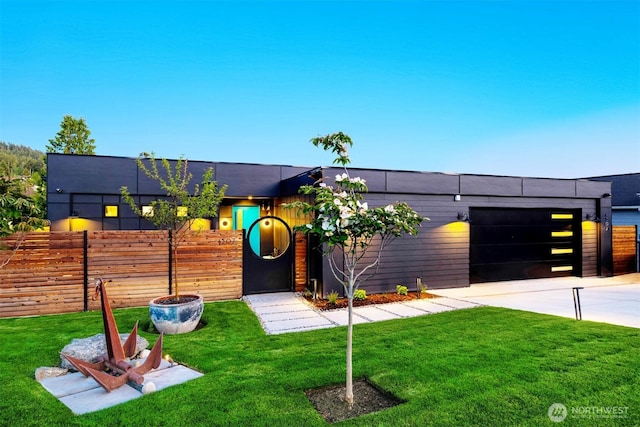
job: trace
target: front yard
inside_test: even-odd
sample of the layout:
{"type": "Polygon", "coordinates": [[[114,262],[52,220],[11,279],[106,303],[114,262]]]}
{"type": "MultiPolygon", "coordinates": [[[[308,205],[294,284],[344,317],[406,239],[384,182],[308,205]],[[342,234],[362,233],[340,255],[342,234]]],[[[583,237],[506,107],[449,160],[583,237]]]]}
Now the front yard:
{"type": "MultiPolygon", "coordinates": [[[[345,426],[578,425],[640,425],[640,405],[638,357],[640,353],[640,330],[635,329],[490,307],[486,307],[355,326],[354,353],[354,378],[364,377],[406,402],[394,408],[338,423],[345,426]],[[553,423],[548,415],[549,406],[561,402],[570,412],[562,423],[553,423]],[[618,407],[617,416],[602,411],[618,407]]],[[[165,337],[164,350],[178,362],[205,373],[204,377],[98,412],[76,416],[33,379],[36,367],[58,365],[60,349],[73,339],[102,333],[101,312],[0,320],[0,425],[13,426],[318,426],[327,425],[306,398],[304,390],[344,382],[346,327],[272,336],[265,335],[253,313],[242,301],[205,304],[205,327],[190,334],[165,337]]],[[[143,330],[148,320],[148,308],[114,310],[120,332],[128,332],[138,319],[143,330]]],[[[158,335],[140,331],[153,345],[158,335]]]]}

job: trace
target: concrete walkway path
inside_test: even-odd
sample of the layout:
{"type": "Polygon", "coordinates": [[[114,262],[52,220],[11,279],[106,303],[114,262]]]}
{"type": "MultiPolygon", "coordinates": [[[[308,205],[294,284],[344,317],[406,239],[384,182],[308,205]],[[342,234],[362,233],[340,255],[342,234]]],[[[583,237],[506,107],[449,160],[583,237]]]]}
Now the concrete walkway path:
{"type": "MultiPolygon", "coordinates": [[[[339,309],[328,311],[318,311],[302,297],[292,292],[285,292],[244,296],[244,299],[251,309],[255,312],[267,334],[278,334],[292,332],[299,332],[348,325],[348,309],[339,309]]],[[[402,302],[355,307],[353,311],[353,323],[357,324],[425,315],[459,309],[476,307],[482,304],[445,297],[434,299],[425,299],[402,302]]]]}
{"type": "MultiPolygon", "coordinates": [[[[587,278],[569,277],[476,284],[469,287],[434,290],[428,291],[441,297],[436,299],[427,299],[359,307],[354,308],[354,324],[426,315],[446,311],[483,306],[496,306],[576,319],[572,288],[581,287],[579,294],[581,305],[582,319],[619,325],[640,328],[640,273],[607,278],[587,278]]],[[[244,300],[256,314],[267,334],[298,332],[347,325],[347,310],[318,311],[299,295],[289,292],[245,296],[244,300]]]]}

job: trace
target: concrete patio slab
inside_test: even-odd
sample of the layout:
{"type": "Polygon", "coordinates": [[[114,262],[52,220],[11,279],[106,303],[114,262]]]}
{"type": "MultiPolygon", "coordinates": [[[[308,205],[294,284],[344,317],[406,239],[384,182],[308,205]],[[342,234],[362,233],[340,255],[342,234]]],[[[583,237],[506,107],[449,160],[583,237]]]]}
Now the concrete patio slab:
{"type": "Polygon", "coordinates": [[[384,310],[395,315],[399,318],[403,318],[419,316],[428,314],[430,313],[419,308],[402,303],[383,304],[384,310]]]}
{"type": "MultiPolygon", "coordinates": [[[[337,310],[332,310],[323,312],[320,314],[331,322],[333,326],[344,326],[348,325],[348,311],[345,309],[341,309],[337,310]]],[[[369,323],[371,321],[353,312],[353,324],[369,323]]]]}
{"type": "MultiPolygon", "coordinates": [[[[299,298],[288,292],[289,297],[283,297],[278,299],[274,298],[270,298],[266,300],[263,300],[254,296],[251,298],[246,298],[246,302],[250,305],[253,310],[264,314],[286,312],[301,311],[305,311],[306,308],[300,305],[299,298]]],[[[269,294],[264,296],[267,298],[271,296],[271,294],[269,294]]]]}
{"type": "MultiPolygon", "coordinates": [[[[248,306],[254,311],[267,334],[276,334],[307,331],[317,329],[348,325],[348,311],[344,309],[321,311],[316,309],[299,295],[289,292],[283,293],[250,295],[243,297],[248,306]]],[[[355,307],[353,313],[353,323],[358,324],[424,315],[461,308],[470,308],[478,305],[467,301],[455,301],[448,298],[438,298],[438,300],[447,301],[447,305],[431,303],[426,300],[386,304],[370,306],[355,307]]]]}
{"type": "Polygon", "coordinates": [[[318,317],[317,314],[308,310],[296,311],[283,311],[271,313],[267,313],[261,314],[262,320],[266,322],[274,322],[291,320],[294,321],[299,319],[312,318],[318,317]]]}
{"type": "Polygon", "coordinates": [[[281,292],[277,293],[272,293],[248,295],[243,298],[254,306],[267,305],[279,305],[288,303],[292,303],[294,304],[298,302],[298,297],[294,293],[288,292],[281,292]]]}
{"type": "Polygon", "coordinates": [[[263,328],[267,334],[276,334],[305,331],[336,326],[335,324],[322,316],[308,305],[302,298],[291,292],[280,293],[251,295],[243,297],[245,301],[258,317],[263,328]]]}
{"type": "MultiPolygon", "coordinates": [[[[75,414],[79,415],[100,410],[126,402],[142,396],[142,393],[131,387],[126,385],[112,392],[108,393],[99,386],[80,393],[71,394],[60,397],[59,400],[67,406],[75,414]]],[[[72,375],[76,374],[68,374],[67,376],[72,375]]]]}
{"type": "Polygon", "coordinates": [[[403,303],[406,305],[423,311],[429,313],[437,313],[454,310],[454,308],[450,306],[436,303],[435,301],[440,300],[439,299],[428,299],[414,300],[403,303]]]}
{"type": "Polygon", "coordinates": [[[438,305],[448,307],[454,309],[458,309],[473,308],[478,306],[478,303],[464,300],[450,298],[446,297],[441,297],[443,298],[438,298],[431,302],[438,305]]]}
{"type": "Polygon", "coordinates": [[[292,332],[298,332],[315,329],[331,327],[336,326],[331,321],[319,315],[298,319],[292,319],[277,321],[270,321],[261,319],[261,321],[263,328],[267,334],[276,334],[292,332]]]}
{"type": "Polygon", "coordinates": [[[153,383],[157,392],[168,387],[201,377],[203,374],[179,364],[171,364],[163,360],[160,366],[144,375],[144,383],[140,386],[136,386],[127,384],[111,392],[104,390],[96,381],[89,377],[85,377],[79,372],[70,373],[62,376],[43,379],[40,383],[44,388],[57,398],[76,414],[83,414],[100,410],[138,398],[144,394],[140,391],[145,384],[153,383]]]}
{"type": "Polygon", "coordinates": [[[370,306],[360,307],[354,308],[354,312],[360,316],[373,322],[378,321],[383,321],[387,320],[396,319],[400,317],[396,314],[391,312],[381,307],[373,305],[374,306],[370,306]]]}

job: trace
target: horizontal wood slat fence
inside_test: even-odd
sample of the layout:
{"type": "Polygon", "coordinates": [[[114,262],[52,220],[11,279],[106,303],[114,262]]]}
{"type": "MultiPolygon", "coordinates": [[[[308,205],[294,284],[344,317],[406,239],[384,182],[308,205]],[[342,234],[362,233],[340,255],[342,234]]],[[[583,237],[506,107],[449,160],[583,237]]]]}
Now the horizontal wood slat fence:
{"type": "Polygon", "coordinates": [[[307,235],[299,232],[294,233],[295,245],[295,262],[294,281],[295,285],[294,287],[296,292],[304,292],[308,282],[307,277],[307,235]]]}
{"type": "Polygon", "coordinates": [[[613,269],[614,275],[619,275],[637,272],[637,239],[638,233],[637,226],[612,226],[613,246],[613,269]]]}
{"type": "MultiPolygon", "coordinates": [[[[93,301],[93,281],[99,277],[112,280],[108,287],[110,302],[114,308],[146,306],[151,299],[169,293],[169,250],[165,231],[103,231],[31,233],[3,238],[0,261],[5,261],[19,242],[19,247],[6,265],[0,269],[0,317],[11,317],[74,312],[100,309],[99,301],[93,301]]],[[[180,247],[178,258],[178,281],[181,293],[199,293],[208,301],[236,299],[242,297],[242,231],[211,230],[192,234],[180,247]]],[[[613,241],[614,275],[636,272],[637,266],[637,226],[613,226],[613,241]]],[[[308,281],[306,275],[306,236],[296,232],[295,290],[302,291],[308,281]]]]}
{"type": "MultiPolygon", "coordinates": [[[[11,259],[0,271],[0,317],[10,317],[74,312],[100,309],[99,301],[92,301],[94,280],[100,277],[112,280],[108,285],[110,302],[113,308],[145,306],[152,299],[169,293],[169,250],[166,231],[107,231],[28,233],[11,259]]],[[[242,297],[242,231],[211,230],[194,233],[180,245],[178,256],[178,280],[180,293],[199,293],[208,301],[235,299],[242,297]]],[[[15,235],[3,240],[3,248],[0,252],[0,259],[5,260],[14,250],[21,236],[15,235]]]]}

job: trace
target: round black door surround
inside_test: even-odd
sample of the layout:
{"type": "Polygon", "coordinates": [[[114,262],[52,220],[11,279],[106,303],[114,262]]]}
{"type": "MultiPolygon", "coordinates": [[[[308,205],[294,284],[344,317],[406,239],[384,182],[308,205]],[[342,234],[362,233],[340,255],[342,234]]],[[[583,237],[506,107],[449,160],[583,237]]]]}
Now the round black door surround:
{"type": "Polygon", "coordinates": [[[252,252],[257,256],[266,260],[271,260],[279,258],[289,250],[292,238],[292,233],[290,228],[286,222],[275,216],[265,216],[260,218],[251,225],[247,232],[247,238],[250,240],[255,237],[256,232],[260,243],[259,248],[252,246],[252,252]]]}

